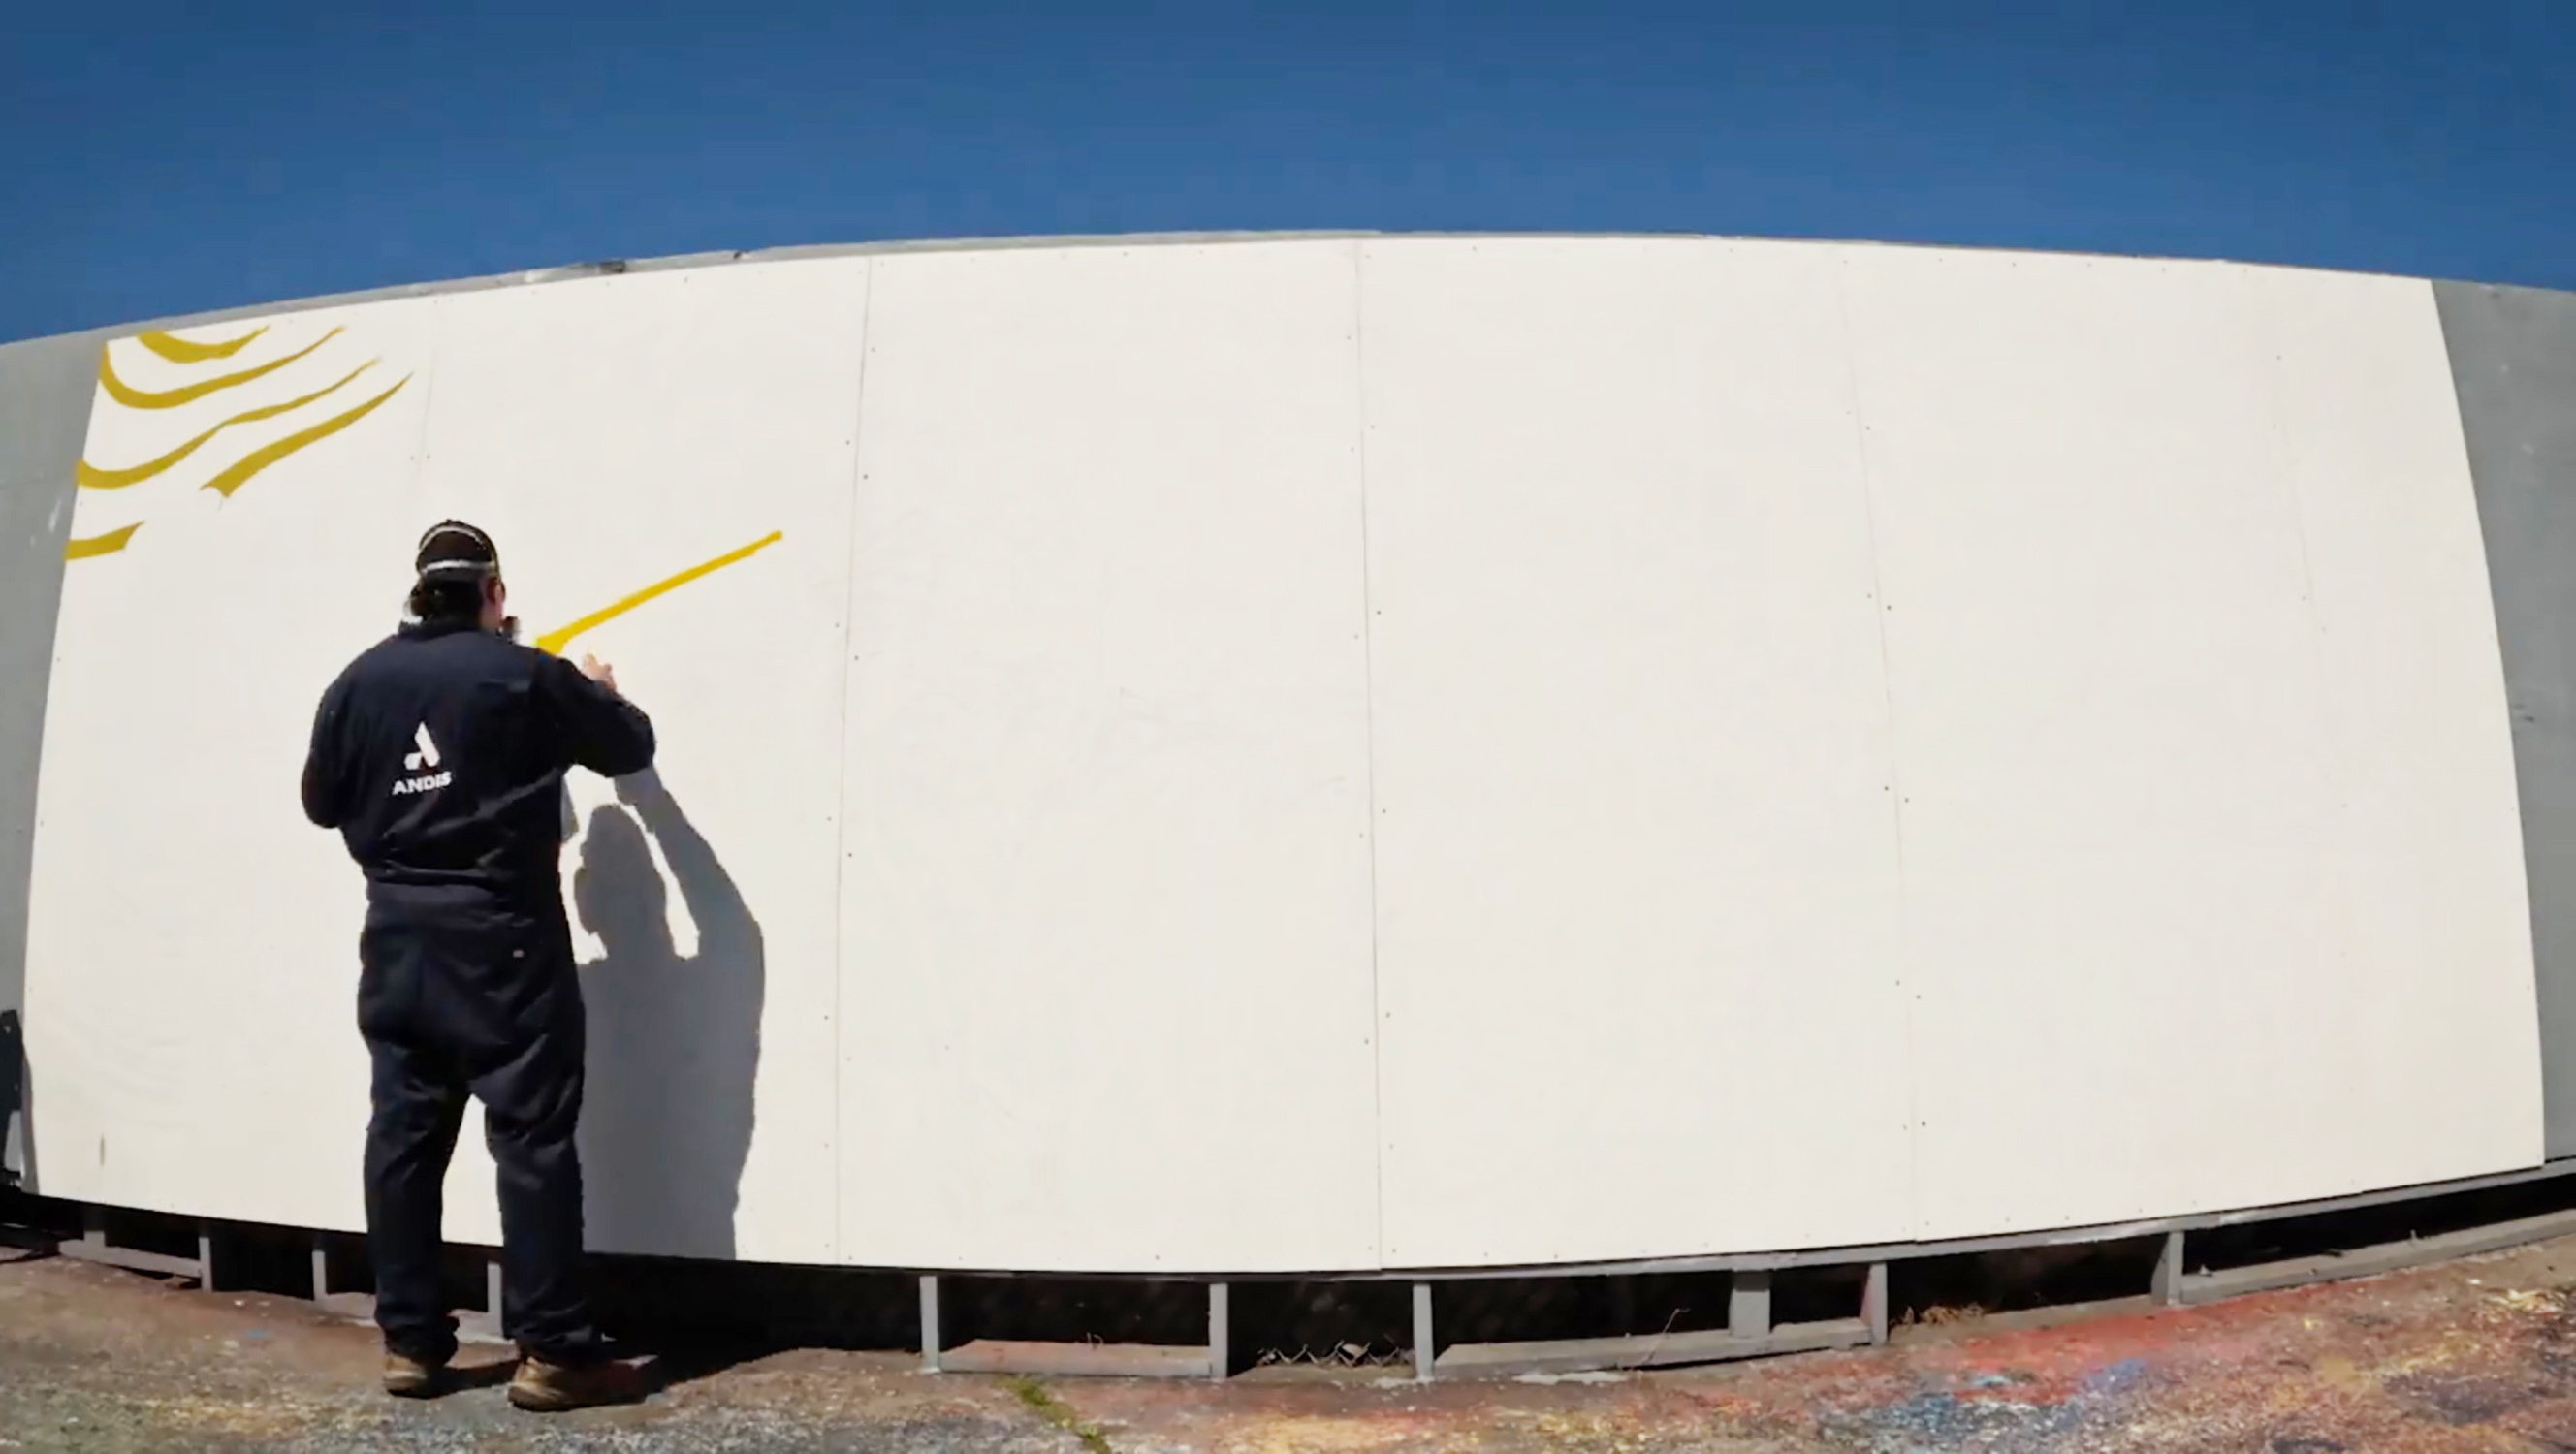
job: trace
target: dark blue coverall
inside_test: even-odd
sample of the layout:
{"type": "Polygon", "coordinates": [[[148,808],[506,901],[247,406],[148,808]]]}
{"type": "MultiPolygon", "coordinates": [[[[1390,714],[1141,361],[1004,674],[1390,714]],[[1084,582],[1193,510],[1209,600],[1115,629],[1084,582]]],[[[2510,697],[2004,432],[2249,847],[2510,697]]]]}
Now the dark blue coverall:
{"type": "Polygon", "coordinates": [[[356,1010],[372,1061],[372,1112],[365,1147],[365,1200],[377,1287],[377,1318],[389,1350],[437,1364],[454,1355],[456,1326],[441,1294],[442,1185],[469,1094],[483,1103],[503,1228],[504,1332],[529,1355],[572,1366],[603,1356],[582,1283],[583,1192],[575,1135],[583,1094],[585,1020],[560,885],[563,777],[575,764],[609,777],[639,772],[653,762],[655,736],[646,715],[564,661],[468,623],[411,623],[356,658],[321,698],[302,781],[303,808],[315,825],[337,829],[368,883],[356,1010]]]}

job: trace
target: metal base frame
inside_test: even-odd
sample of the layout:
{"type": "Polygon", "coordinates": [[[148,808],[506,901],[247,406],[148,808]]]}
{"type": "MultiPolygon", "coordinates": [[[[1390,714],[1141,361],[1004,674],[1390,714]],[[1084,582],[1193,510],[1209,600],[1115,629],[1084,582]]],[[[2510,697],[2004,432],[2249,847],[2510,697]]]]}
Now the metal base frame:
{"type": "MultiPolygon", "coordinates": [[[[1129,1275],[1134,1282],[1195,1282],[1207,1289],[1206,1342],[1193,1345],[1124,1345],[980,1339],[954,1346],[942,1334],[942,1276],[1013,1277],[1011,1273],[918,1272],[919,1354],[924,1372],[1226,1379],[1235,1373],[1230,1290],[1236,1283],[1298,1281],[1405,1282],[1411,1293],[1411,1362],[1415,1379],[1651,1368],[1881,1344],[1889,1337],[1889,1267],[1901,1260],[2162,1237],[2147,1293],[2152,1304],[2174,1309],[2262,1291],[2364,1277],[2576,1235],[2576,1208],[2336,1252],[2212,1270],[2188,1262],[2192,1233],[2404,1204],[2576,1175],[2576,1159],[2510,1173],[2312,1202],[2028,1234],[1850,1248],[1556,1266],[1294,1275],[1129,1275]],[[1435,1315],[1439,1287],[1504,1278],[1611,1277],[1722,1270],[1732,1276],[1724,1328],[1571,1340],[1440,1345],[1435,1315]],[[1772,1322],[1772,1275],[1775,1271],[1856,1266],[1863,1270],[1858,1306],[1847,1316],[1785,1325],[1772,1322]]],[[[106,1236],[106,1208],[84,1206],[84,1236],[55,1244],[60,1256],[195,1281],[202,1290],[217,1290],[223,1228],[202,1223],[193,1258],[115,1245],[106,1236]]],[[[337,1315],[370,1319],[373,1298],[332,1288],[330,1247],[345,1235],[313,1233],[312,1299],[337,1315]]],[[[501,1263],[487,1248],[485,1307],[459,1311],[460,1339],[503,1342],[501,1263]]]]}
{"type": "MultiPolygon", "coordinates": [[[[464,1344],[501,1345],[508,1341],[504,1334],[502,1266],[497,1253],[488,1253],[484,1260],[484,1308],[451,1310],[457,1322],[457,1340],[464,1344]]],[[[330,1274],[330,1235],[315,1233],[310,1251],[311,1300],[324,1309],[349,1321],[373,1324],[376,1299],[370,1294],[354,1291],[334,1291],[330,1274]]]]}
{"type": "Polygon", "coordinates": [[[960,1345],[949,1346],[942,1333],[940,1274],[923,1274],[919,1276],[921,1365],[924,1372],[1008,1373],[1021,1375],[1143,1377],[1223,1380],[1231,1376],[1230,1283],[1210,1282],[1207,1286],[1207,1342],[1203,1345],[1102,1344],[980,1339],[960,1345]]]}
{"type": "Polygon", "coordinates": [[[214,1239],[211,1228],[199,1228],[197,1257],[189,1258],[112,1244],[107,1237],[104,1209],[89,1205],[83,1208],[84,1236],[56,1243],[55,1252],[62,1257],[161,1276],[194,1279],[203,1291],[216,1291],[214,1239]]]}

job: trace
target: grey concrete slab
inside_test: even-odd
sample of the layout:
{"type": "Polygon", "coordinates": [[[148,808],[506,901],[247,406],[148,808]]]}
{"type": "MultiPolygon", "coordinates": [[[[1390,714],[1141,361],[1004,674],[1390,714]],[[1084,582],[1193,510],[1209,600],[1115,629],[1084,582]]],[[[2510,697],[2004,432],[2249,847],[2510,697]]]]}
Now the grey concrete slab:
{"type": "Polygon", "coordinates": [[[2548,1156],[2576,1155],[2576,294],[2436,282],[2435,294],[2448,345],[2481,520],[2505,672],[2534,935],[2548,1156]]]}
{"type": "MultiPolygon", "coordinates": [[[[86,333],[0,346],[0,1015],[15,1021],[23,1011],[28,882],[32,856],[38,763],[77,462],[86,432],[101,335],[86,333]]],[[[0,1077],[0,1089],[20,1092],[0,1101],[0,1170],[31,1180],[32,1135],[21,1105],[40,1093],[41,1077],[15,1062],[0,1077]]],[[[17,1062],[17,1035],[0,1035],[17,1062]]]]}

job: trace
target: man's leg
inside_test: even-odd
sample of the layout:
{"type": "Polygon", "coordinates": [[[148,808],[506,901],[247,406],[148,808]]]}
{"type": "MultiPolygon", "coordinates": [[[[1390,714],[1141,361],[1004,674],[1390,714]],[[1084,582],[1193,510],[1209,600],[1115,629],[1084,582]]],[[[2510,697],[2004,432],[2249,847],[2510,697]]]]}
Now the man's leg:
{"type": "Polygon", "coordinates": [[[549,1027],[528,1037],[510,1059],[477,1076],[472,1089],[485,1105],[487,1140],[496,1168],[503,1240],[505,1333],[527,1353],[553,1365],[573,1367],[598,1362],[604,1354],[583,1287],[583,1184],[575,1137],[582,1100],[584,1069],[583,1028],[576,988],[566,974],[564,1012],[550,1017],[549,1027]]]}
{"type": "Polygon", "coordinates": [[[441,1276],[443,1183],[463,1115],[465,1088],[443,1058],[413,1046],[370,1037],[373,1109],[365,1149],[365,1203],[376,1284],[376,1317],[389,1351],[432,1365],[444,1364],[455,1352],[455,1320],[446,1306],[441,1276]]]}

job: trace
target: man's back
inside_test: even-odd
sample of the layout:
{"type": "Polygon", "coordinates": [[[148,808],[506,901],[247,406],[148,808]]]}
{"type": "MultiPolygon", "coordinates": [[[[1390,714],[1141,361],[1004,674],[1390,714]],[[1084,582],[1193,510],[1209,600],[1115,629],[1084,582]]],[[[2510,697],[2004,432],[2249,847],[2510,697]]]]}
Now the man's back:
{"type": "Polygon", "coordinates": [[[327,690],[318,711],[303,783],[304,810],[317,825],[336,829],[368,878],[371,904],[380,910],[412,906],[551,918],[560,912],[561,780],[573,764],[617,777],[651,765],[654,735],[643,714],[566,662],[466,624],[407,627],[361,654],[327,690]]]}
{"type": "Polygon", "coordinates": [[[317,709],[302,781],[303,808],[317,826],[337,829],[368,880],[368,913],[358,946],[357,1024],[372,1061],[365,1167],[367,1222],[388,1393],[418,1398],[448,1388],[457,1329],[442,1288],[444,1180],[469,1097],[483,1102],[485,1138],[496,1165],[508,1299],[502,1329],[524,1354],[508,1397],[520,1407],[551,1410],[639,1398],[647,1386],[631,1366],[608,1357],[582,1289],[583,1195],[577,1140],[586,1058],[585,1018],[559,880],[562,776],[576,764],[613,778],[648,768],[656,746],[649,720],[619,697],[609,669],[587,659],[582,669],[512,642],[498,548],[480,528],[452,519],[430,527],[415,549],[410,625],[360,655],[329,685],[317,709]]]}

